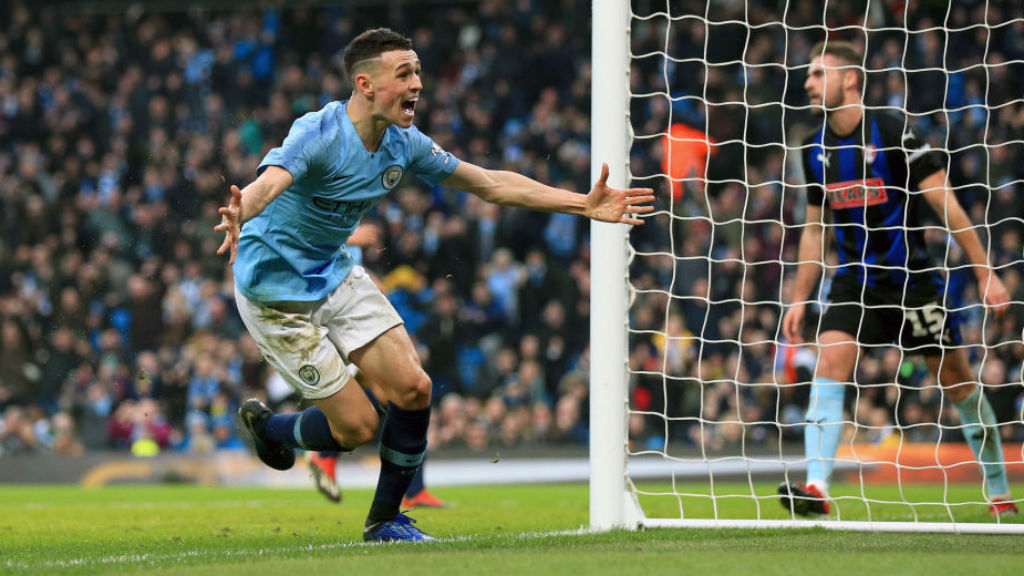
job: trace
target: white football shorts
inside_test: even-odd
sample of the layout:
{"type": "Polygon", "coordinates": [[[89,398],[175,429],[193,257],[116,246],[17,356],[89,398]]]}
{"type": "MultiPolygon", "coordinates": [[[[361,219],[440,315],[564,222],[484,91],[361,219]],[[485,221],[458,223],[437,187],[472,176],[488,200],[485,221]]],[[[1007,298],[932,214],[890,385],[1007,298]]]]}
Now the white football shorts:
{"type": "Polygon", "coordinates": [[[349,353],[364,346],[388,330],[404,323],[398,313],[362,267],[353,268],[344,281],[324,299],[312,302],[285,302],[259,303],[248,300],[236,287],[235,294],[241,318],[266,359],[303,398],[315,400],[329,397],[343,388],[355,372],[347,366],[349,353]]]}

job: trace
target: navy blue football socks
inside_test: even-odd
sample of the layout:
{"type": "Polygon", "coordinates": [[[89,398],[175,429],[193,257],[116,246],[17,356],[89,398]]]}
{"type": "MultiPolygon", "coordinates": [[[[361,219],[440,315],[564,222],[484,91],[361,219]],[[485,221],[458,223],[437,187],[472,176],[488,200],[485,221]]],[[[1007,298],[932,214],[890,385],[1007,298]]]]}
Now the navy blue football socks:
{"type": "Polygon", "coordinates": [[[314,406],[301,412],[285,414],[277,414],[268,418],[265,430],[265,435],[269,440],[287,448],[298,448],[310,451],[342,451],[346,450],[333,437],[329,423],[326,417],[318,407],[314,406]]]}
{"type": "Polygon", "coordinates": [[[390,405],[387,411],[380,442],[381,470],[374,498],[367,521],[367,526],[392,519],[398,514],[402,500],[424,458],[427,445],[427,433],[430,417],[430,409],[407,410],[390,405]]]}
{"type": "Polygon", "coordinates": [[[406,492],[406,496],[411,497],[417,495],[425,489],[424,477],[425,463],[425,456],[419,467],[418,467],[406,492]]]}

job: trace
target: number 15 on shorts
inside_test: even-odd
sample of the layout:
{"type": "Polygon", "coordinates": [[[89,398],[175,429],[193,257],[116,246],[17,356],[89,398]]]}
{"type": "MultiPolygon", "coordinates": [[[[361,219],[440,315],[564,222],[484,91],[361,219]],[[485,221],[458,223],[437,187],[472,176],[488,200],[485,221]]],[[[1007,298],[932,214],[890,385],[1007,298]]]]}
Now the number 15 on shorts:
{"type": "Polygon", "coordinates": [[[906,320],[911,324],[913,337],[918,338],[933,336],[945,344],[951,344],[952,340],[949,331],[946,327],[946,311],[936,303],[932,303],[920,308],[906,309],[904,313],[906,320]]]}

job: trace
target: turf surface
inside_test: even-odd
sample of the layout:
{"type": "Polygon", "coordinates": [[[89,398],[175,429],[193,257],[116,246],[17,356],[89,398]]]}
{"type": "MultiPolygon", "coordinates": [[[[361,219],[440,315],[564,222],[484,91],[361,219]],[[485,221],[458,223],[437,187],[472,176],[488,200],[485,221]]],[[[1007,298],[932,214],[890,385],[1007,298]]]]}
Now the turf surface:
{"type": "MultiPolygon", "coordinates": [[[[819,530],[653,530],[644,532],[578,533],[587,520],[587,490],[581,485],[444,488],[435,492],[457,505],[448,510],[417,510],[412,514],[424,529],[446,541],[428,545],[365,545],[360,542],[362,521],[371,495],[370,491],[347,491],[342,505],[331,505],[313,490],[249,489],[184,486],[81,488],[67,487],[0,487],[0,574],[320,574],[531,574],[684,574],[696,573],[821,574],[821,566],[828,565],[828,576],[885,572],[905,574],[998,574],[1019,572],[1024,553],[1019,536],[848,533],[819,530]]],[[[755,517],[759,504],[762,518],[788,518],[772,497],[774,486],[757,487],[753,498],[719,498],[718,511],[721,516],[755,517]]],[[[685,498],[648,496],[648,512],[679,516],[680,502],[688,518],[713,515],[711,499],[697,495],[685,498]]],[[[872,516],[912,520],[905,505],[872,504],[872,516]]],[[[956,508],[957,521],[991,521],[980,505],[956,508]]],[[[961,502],[977,499],[976,487],[952,488],[950,499],[961,502]]],[[[866,519],[867,506],[858,514],[852,500],[839,499],[846,518],[866,519]]],[[[751,494],[747,484],[718,485],[715,494],[751,494]]],[[[910,487],[923,501],[941,494],[942,486],[910,487]]],[[[677,486],[681,492],[700,494],[708,489],[702,486],[677,486]]],[[[893,496],[881,487],[868,496],[883,501],[893,496]]],[[[918,518],[942,522],[944,509],[931,518],[918,518]]],[[[650,485],[650,491],[665,491],[667,485],[650,485]]],[[[833,492],[842,498],[843,486],[833,492]]]]}

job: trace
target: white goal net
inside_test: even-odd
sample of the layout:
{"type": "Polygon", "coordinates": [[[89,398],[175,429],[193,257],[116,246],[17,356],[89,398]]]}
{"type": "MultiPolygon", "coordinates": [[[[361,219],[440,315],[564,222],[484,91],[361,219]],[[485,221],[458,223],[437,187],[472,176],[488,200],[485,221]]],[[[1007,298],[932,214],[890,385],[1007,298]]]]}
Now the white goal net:
{"type": "Polygon", "coordinates": [[[598,529],[616,526],[823,526],[842,529],[1024,532],[1024,517],[990,513],[994,499],[1005,510],[1024,497],[1024,386],[1024,255],[1024,8],[1020,3],[881,0],[821,1],[594,1],[593,104],[592,119],[595,172],[602,161],[612,164],[612,185],[653,186],[659,193],[659,210],[641,227],[592,225],[591,526],[598,529]],[[859,265],[859,315],[853,330],[864,340],[844,387],[836,455],[820,450],[817,462],[805,442],[812,382],[826,371],[820,364],[822,325],[838,276],[859,265]],[[865,112],[859,139],[827,134],[829,115],[815,114],[806,87],[816,43],[846,41],[861,55],[855,67],[865,112]],[[989,262],[1004,284],[1011,303],[999,317],[985,307],[967,245],[929,205],[914,164],[924,153],[940,164],[989,262]],[[940,366],[962,350],[992,412],[987,426],[983,401],[956,403],[941,389],[916,345],[895,346],[877,341],[884,325],[921,335],[942,329],[947,317],[959,336],[943,337],[940,366]],[[822,211],[821,276],[806,298],[803,345],[785,339],[782,318],[795,301],[800,240],[809,208],[822,211]],[[827,462],[832,468],[827,494],[828,514],[805,517],[780,503],[780,485],[806,484],[809,467],[827,462]],[[915,241],[924,241],[926,271],[938,278],[939,310],[925,307],[910,294],[915,241]],[[872,296],[875,272],[904,279],[894,307],[872,296]],[[902,212],[879,223],[866,216],[877,194],[902,197],[902,212]],[[865,238],[882,233],[896,248],[876,256],[865,238]],[[965,437],[977,432],[989,454],[982,467],[965,437]],[[808,205],[807,181],[822,182],[823,206],[808,205]],[[844,222],[835,214],[844,204],[857,203],[862,218],[844,222]],[[894,139],[871,131],[892,120],[900,125],[894,139]],[[831,186],[833,179],[858,181],[856,190],[831,186]],[[993,494],[1001,468],[1009,493],[993,494]],[[992,434],[1002,440],[998,456],[992,457],[992,434]],[[910,168],[882,167],[902,157],[910,168]],[[854,244],[862,252],[855,262],[848,255],[854,244]],[[902,171],[890,181],[882,169],[902,171]]]}

